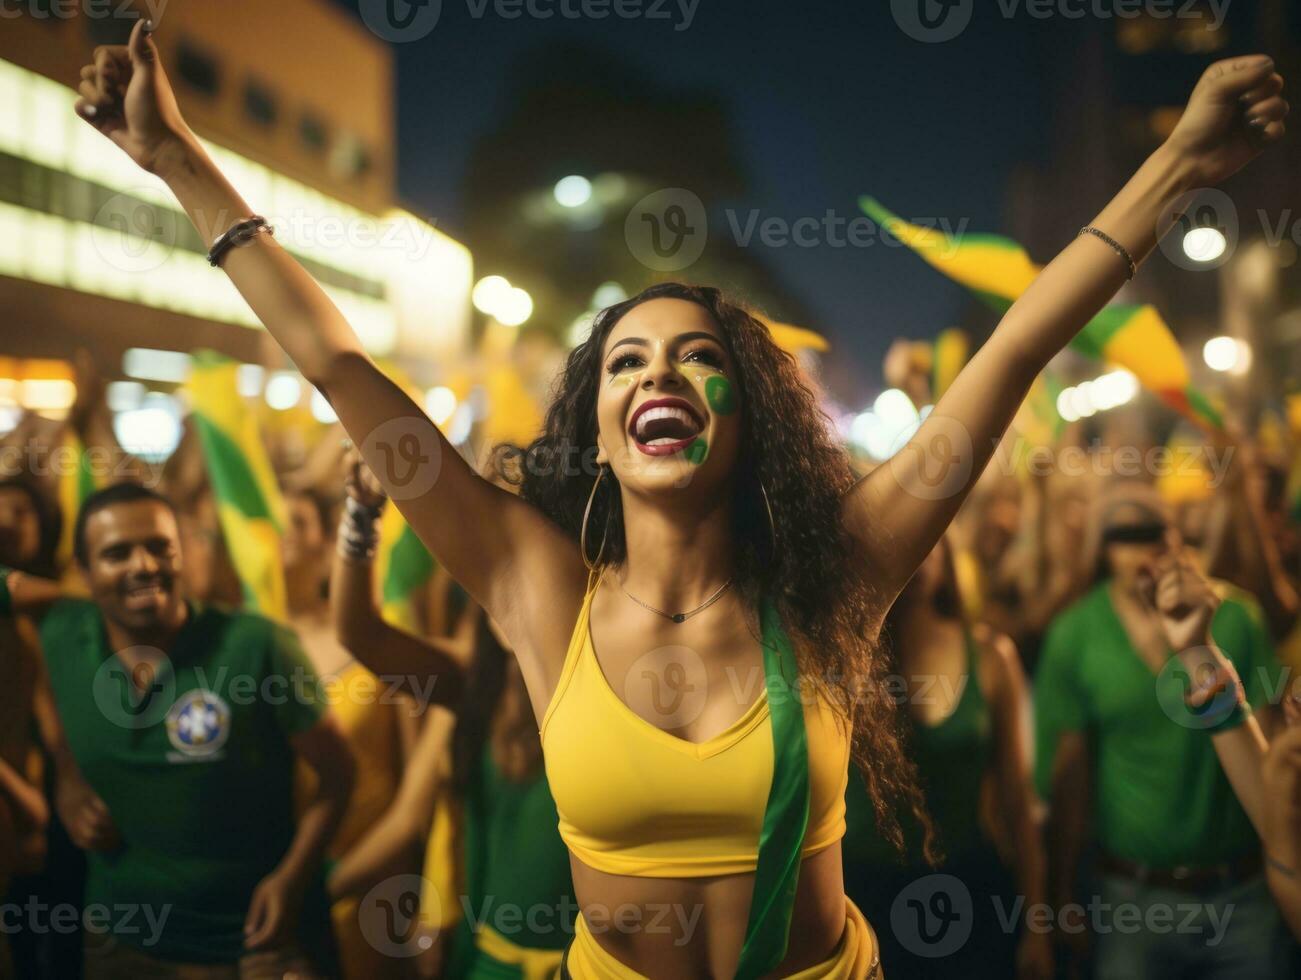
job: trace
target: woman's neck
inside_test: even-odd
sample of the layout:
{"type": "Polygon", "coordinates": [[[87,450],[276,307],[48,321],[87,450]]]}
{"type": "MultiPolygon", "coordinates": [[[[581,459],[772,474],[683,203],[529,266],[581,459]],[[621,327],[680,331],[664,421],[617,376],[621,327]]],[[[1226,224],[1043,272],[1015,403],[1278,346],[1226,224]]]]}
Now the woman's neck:
{"type": "Polygon", "coordinates": [[[627,557],[617,576],[623,586],[638,598],[659,608],[677,611],[688,609],[704,601],[733,576],[734,570],[734,547],[730,502],[725,493],[717,504],[703,509],[674,509],[625,493],[622,500],[627,557]]]}

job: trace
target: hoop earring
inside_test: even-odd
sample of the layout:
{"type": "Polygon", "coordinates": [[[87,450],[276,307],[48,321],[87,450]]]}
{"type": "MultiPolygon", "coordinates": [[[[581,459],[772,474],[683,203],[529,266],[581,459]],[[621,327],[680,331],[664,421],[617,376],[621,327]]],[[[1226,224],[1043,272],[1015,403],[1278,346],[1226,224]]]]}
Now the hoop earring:
{"type": "Polygon", "coordinates": [[[600,546],[595,561],[590,561],[588,557],[587,540],[587,530],[589,518],[597,490],[605,476],[606,467],[602,466],[594,483],[586,505],[580,530],[580,552],[585,565],[589,571],[594,571],[600,566],[606,544],[608,533],[608,518],[605,524],[600,546]]]}
{"type": "Polygon", "coordinates": [[[761,481],[758,481],[762,497],[770,527],[770,540],[772,553],[775,557],[776,549],[776,535],[775,522],[766,489],[761,481]]]}

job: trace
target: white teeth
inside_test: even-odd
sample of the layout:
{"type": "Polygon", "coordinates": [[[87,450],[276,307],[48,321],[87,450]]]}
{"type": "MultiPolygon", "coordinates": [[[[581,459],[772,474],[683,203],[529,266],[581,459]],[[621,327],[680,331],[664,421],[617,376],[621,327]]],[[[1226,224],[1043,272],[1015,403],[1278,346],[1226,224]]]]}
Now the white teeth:
{"type": "MultiPolygon", "coordinates": [[[[647,424],[662,419],[676,419],[696,430],[698,426],[693,415],[685,409],[672,406],[656,406],[645,411],[637,418],[636,433],[639,437],[645,432],[647,424]]],[[[653,445],[663,442],[672,442],[677,440],[671,439],[658,439],[646,444],[653,445]]]]}

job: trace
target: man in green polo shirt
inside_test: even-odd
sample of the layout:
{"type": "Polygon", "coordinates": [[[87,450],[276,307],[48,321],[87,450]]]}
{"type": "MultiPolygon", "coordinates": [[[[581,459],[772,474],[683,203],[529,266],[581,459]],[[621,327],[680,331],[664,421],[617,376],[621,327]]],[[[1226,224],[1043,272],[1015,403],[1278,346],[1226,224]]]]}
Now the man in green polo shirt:
{"type": "MultiPolygon", "coordinates": [[[[1210,735],[1186,709],[1187,673],[1171,654],[1158,617],[1143,599],[1144,571],[1178,545],[1161,499],[1147,488],[1128,486],[1110,490],[1101,507],[1099,583],[1050,625],[1035,680],[1036,779],[1041,795],[1050,801],[1050,870],[1061,938],[1092,932],[1097,980],[1119,980],[1194,977],[1269,980],[1286,977],[1287,942],[1261,872],[1260,842],[1220,765],[1210,735]],[[1097,887],[1082,896],[1076,888],[1076,870],[1086,850],[1097,851],[1097,887]]],[[[1254,602],[1241,594],[1224,599],[1211,623],[1211,635],[1241,676],[1247,698],[1267,726],[1268,702],[1281,692],[1279,667],[1254,602]]]]}
{"type": "Polygon", "coordinates": [[[182,975],[212,980],[315,973],[309,957],[328,946],[319,871],[322,855],[347,802],[354,764],[344,739],[327,712],[314,674],[293,633],[258,616],[205,608],[185,602],[179,593],[180,553],[175,511],[163,497],[137,484],[119,484],[92,495],[84,504],[75,527],[76,556],[93,601],[61,600],[48,609],[39,625],[46,662],[71,756],[106,807],[121,838],[120,847],[90,854],[85,900],[86,975],[90,980],[182,975]],[[319,775],[318,795],[294,820],[293,772],[299,759],[319,775]]]}

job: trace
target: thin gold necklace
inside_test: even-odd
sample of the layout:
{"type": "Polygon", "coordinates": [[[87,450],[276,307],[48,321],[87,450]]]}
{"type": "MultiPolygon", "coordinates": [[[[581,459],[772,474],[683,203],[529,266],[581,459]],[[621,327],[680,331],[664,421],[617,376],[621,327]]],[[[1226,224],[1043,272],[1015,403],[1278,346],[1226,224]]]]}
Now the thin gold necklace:
{"type": "Polygon", "coordinates": [[[657,608],[631,594],[620,581],[619,586],[627,597],[647,610],[665,618],[677,624],[681,623],[703,611],[716,602],[733,583],[734,579],[730,578],[701,604],[694,608],[685,612],[675,613],[670,613],[657,608]]]}

